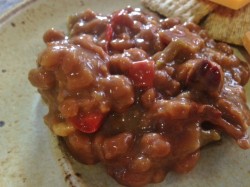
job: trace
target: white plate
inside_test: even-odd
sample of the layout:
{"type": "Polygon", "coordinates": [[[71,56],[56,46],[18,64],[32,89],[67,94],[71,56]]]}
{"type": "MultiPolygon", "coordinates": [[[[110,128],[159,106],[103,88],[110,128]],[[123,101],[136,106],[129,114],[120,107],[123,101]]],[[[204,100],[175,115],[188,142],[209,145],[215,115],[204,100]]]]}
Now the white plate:
{"type": "MultiPolygon", "coordinates": [[[[44,124],[42,118],[46,112],[46,108],[41,102],[40,97],[27,80],[27,75],[29,70],[34,67],[37,55],[45,46],[42,41],[42,36],[45,31],[51,27],[66,30],[66,24],[67,16],[85,9],[90,8],[98,12],[109,13],[116,9],[123,8],[129,4],[135,7],[141,6],[139,1],[130,0],[34,0],[26,0],[10,11],[0,17],[0,121],[4,121],[5,125],[0,127],[0,187],[25,186],[25,187],[42,186],[58,186],[63,187],[68,185],[73,186],[118,186],[116,182],[105,174],[104,169],[100,166],[83,166],[73,161],[63,154],[58,147],[57,139],[52,135],[44,124]]],[[[171,173],[168,175],[163,183],[151,186],[163,187],[168,185],[172,187],[185,186],[192,187],[209,186],[214,187],[225,186],[232,187],[237,186],[246,187],[250,186],[250,150],[241,150],[231,139],[225,139],[221,145],[211,146],[203,150],[201,154],[201,158],[195,169],[186,175],[178,175],[171,173]]],[[[248,83],[248,99],[250,100],[249,89],[248,83]]]]}

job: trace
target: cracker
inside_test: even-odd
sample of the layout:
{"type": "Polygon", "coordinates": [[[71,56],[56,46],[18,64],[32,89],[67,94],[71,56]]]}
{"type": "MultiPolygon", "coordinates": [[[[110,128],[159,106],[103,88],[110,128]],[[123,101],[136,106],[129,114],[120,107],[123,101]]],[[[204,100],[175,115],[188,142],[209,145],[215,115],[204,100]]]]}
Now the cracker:
{"type": "Polygon", "coordinates": [[[208,32],[209,35],[216,40],[217,40],[237,45],[243,45],[242,39],[244,35],[247,31],[250,31],[250,4],[247,5],[241,9],[236,11],[231,9],[220,6],[212,13],[208,16],[204,23],[204,27],[208,32]]]}
{"type": "Polygon", "coordinates": [[[214,10],[217,6],[218,5],[207,0],[142,0],[142,2],[145,6],[154,11],[158,12],[158,13],[167,17],[178,17],[183,21],[191,21],[195,23],[199,23],[202,18],[214,10]]]}

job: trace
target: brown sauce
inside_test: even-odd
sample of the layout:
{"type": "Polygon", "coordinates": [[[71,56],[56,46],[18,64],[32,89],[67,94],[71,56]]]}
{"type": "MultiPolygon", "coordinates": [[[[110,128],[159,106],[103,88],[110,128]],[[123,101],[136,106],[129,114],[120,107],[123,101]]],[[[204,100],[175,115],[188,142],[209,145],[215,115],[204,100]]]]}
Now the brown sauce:
{"type": "Polygon", "coordinates": [[[232,137],[244,150],[250,147],[247,134],[250,118],[250,112],[246,103],[246,97],[243,87],[249,79],[249,66],[241,61],[233,54],[233,50],[227,44],[217,43],[208,37],[205,31],[193,23],[182,23],[176,18],[161,19],[138,9],[128,7],[106,16],[88,10],[70,17],[68,25],[69,29],[69,34],[51,29],[44,34],[44,41],[47,45],[46,49],[42,52],[37,61],[38,67],[30,71],[29,79],[33,85],[37,87],[43,99],[49,105],[49,111],[45,118],[46,123],[58,136],[63,136],[69,150],[78,161],[87,164],[94,164],[101,161],[106,167],[108,174],[114,178],[118,183],[128,186],[141,186],[151,183],[162,182],[169,171],[185,173],[191,170],[196,164],[199,158],[200,148],[211,142],[218,141],[222,132],[232,137]]]}

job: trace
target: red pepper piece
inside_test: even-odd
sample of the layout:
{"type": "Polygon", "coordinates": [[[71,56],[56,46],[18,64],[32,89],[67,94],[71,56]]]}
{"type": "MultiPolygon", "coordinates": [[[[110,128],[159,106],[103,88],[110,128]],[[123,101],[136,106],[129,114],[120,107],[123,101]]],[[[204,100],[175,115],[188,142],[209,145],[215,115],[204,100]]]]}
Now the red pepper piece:
{"type": "Polygon", "coordinates": [[[69,120],[74,126],[76,128],[82,132],[87,133],[93,133],[97,131],[100,127],[102,123],[104,116],[103,114],[94,113],[88,114],[83,114],[81,113],[76,116],[69,119],[69,120]]]}
{"type": "Polygon", "coordinates": [[[105,38],[108,43],[112,40],[113,32],[113,30],[111,24],[108,24],[106,28],[106,33],[105,31],[106,35],[105,38]]]}
{"type": "Polygon", "coordinates": [[[153,86],[154,77],[155,73],[154,68],[154,61],[151,61],[145,60],[143,61],[139,61],[133,62],[133,63],[130,68],[128,74],[129,77],[133,82],[136,87],[144,87],[149,88],[153,86]]]}
{"type": "Polygon", "coordinates": [[[105,41],[106,39],[105,49],[103,49],[107,52],[108,52],[110,43],[112,39],[113,35],[113,29],[111,24],[108,24],[105,31],[105,41]]]}

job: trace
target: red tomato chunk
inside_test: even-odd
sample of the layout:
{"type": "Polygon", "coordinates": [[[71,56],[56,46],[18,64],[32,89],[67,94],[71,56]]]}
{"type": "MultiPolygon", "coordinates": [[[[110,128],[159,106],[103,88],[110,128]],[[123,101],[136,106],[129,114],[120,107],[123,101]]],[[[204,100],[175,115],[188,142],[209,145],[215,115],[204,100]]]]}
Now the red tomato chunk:
{"type": "Polygon", "coordinates": [[[146,60],[142,61],[139,61],[133,62],[129,70],[129,75],[128,75],[130,79],[131,79],[134,84],[134,86],[139,87],[149,88],[153,86],[154,76],[154,61],[151,61],[146,60]]]}
{"type": "Polygon", "coordinates": [[[79,115],[75,117],[69,118],[69,121],[73,124],[75,128],[80,130],[81,132],[86,133],[93,133],[97,131],[100,127],[102,123],[103,118],[104,118],[103,114],[79,114],[79,115]]]}

